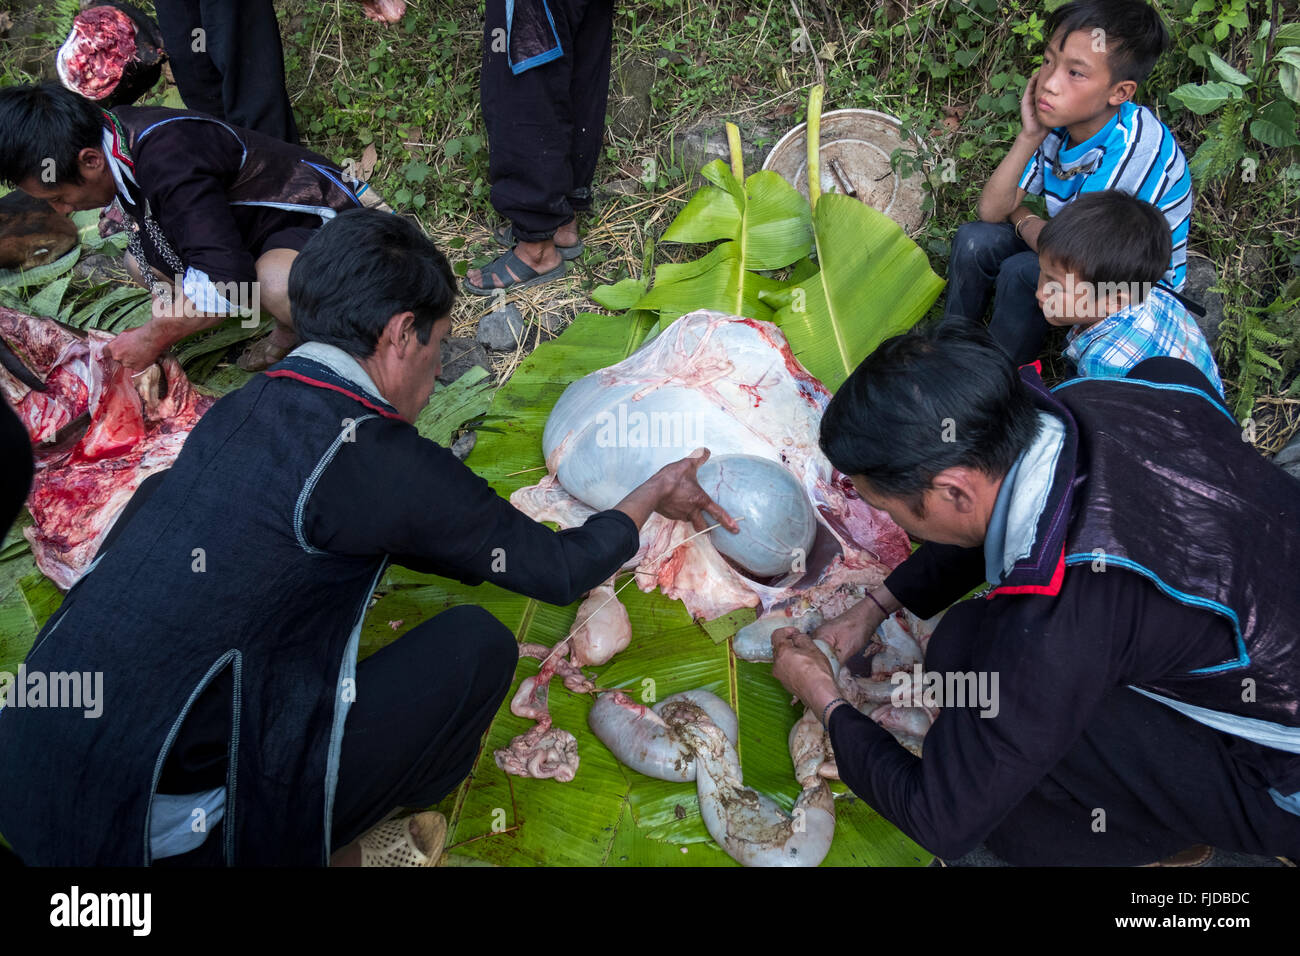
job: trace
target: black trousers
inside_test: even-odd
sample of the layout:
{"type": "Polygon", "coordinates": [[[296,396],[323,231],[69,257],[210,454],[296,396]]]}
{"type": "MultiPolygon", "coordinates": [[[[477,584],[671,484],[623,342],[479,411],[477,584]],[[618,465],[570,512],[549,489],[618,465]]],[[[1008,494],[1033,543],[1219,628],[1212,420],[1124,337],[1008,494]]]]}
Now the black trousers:
{"type": "MultiPolygon", "coordinates": [[[[356,697],[345,723],[330,845],[337,851],[398,807],[427,807],[440,801],[470,773],[482,738],[510,687],[518,657],[518,645],[510,630],[479,606],[458,606],[427,620],[357,665],[356,697]]],[[[155,866],[222,866],[222,820],[195,851],[155,861],[155,866]]],[[[320,813],[318,793],[303,803],[302,813],[320,813]]]]}
{"type": "Polygon", "coordinates": [[[1030,363],[1040,354],[1050,328],[1038,305],[1036,293],[1039,276],[1038,255],[1015,235],[1014,227],[1007,223],[989,223],[977,221],[963,224],[958,230],[952,244],[944,318],[962,317],[975,322],[981,321],[992,297],[993,311],[989,326],[990,334],[1018,366],[1030,363]]]}
{"type": "Polygon", "coordinates": [[[613,0],[548,0],[564,56],[514,76],[507,53],[493,50],[494,38],[505,36],[505,0],[487,0],[480,90],[481,106],[488,137],[491,202],[499,214],[511,222],[517,239],[536,242],[550,237],[577,212],[591,208],[591,186],[603,139],[610,70],[613,0]]]}
{"type": "MultiPolygon", "coordinates": [[[[1125,686],[1109,693],[1075,744],[984,841],[989,850],[1009,863],[1024,866],[1131,866],[1154,862],[1200,843],[1252,855],[1300,856],[1300,817],[1282,809],[1268,796],[1267,785],[1246,761],[1233,756],[1254,746],[1209,728],[1125,686]]],[[[970,669],[963,641],[949,641],[931,643],[926,667],[941,671],[970,669]]]]}
{"type": "Polygon", "coordinates": [[[298,134],[285,86],[282,45],[279,28],[271,0],[156,0],[155,8],[176,83],[187,107],[297,145],[298,134]],[[198,39],[195,30],[203,31],[198,39]]]}

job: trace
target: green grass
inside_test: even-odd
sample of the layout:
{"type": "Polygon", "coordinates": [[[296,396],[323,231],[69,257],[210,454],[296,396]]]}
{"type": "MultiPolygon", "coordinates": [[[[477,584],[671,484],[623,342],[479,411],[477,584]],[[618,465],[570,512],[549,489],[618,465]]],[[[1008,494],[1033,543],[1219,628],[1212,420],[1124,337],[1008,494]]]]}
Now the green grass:
{"type": "MultiPolygon", "coordinates": [[[[931,216],[917,239],[939,274],[945,274],[950,241],[959,224],[973,218],[979,192],[1018,130],[1018,100],[1027,76],[1037,67],[1048,3],[939,0],[743,2],[731,0],[645,0],[619,5],[615,15],[614,70],[636,61],[653,67],[650,122],[632,137],[610,129],[596,181],[643,180],[637,193],[600,198],[600,231],[589,234],[588,253],[573,269],[566,293],[586,301],[597,284],[641,273],[646,241],[655,242],[691,190],[692,175],[673,148],[674,134],[702,119],[731,119],[747,130],[765,125],[771,141],[803,118],[810,86],[824,82],[826,108],[865,107],[896,114],[931,146],[931,216]],[[937,174],[948,159],[955,177],[937,174]]],[[[286,0],[278,5],[289,90],[305,144],[339,162],[362,164],[373,149],[372,183],[394,204],[414,213],[462,271],[497,254],[485,229],[496,218],[488,203],[487,146],[478,101],[482,6],[423,0],[397,25],[381,26],[364,19],[357,4],[286,0]]],[[[1300,421],[1284,401],[1295,384],[1295,310],[1269,310],[1296,271],[1300,251],[1295,210],[1300,193],[1300,151],[1244,140],[1230,150],[1252,161],[1252,170],[1197,183],[1190,249],[1215,263],[1229,318],[1217,350],[1230,400],[1256,417],[1270,440],[1259,447],[1274,451],[1300,421]],[[1279,363],[1280,370],[1259,361],[1262,354],[1279,363]]],[[[1179,86],[1215,78],[1204,66],[1208,49],[1236,68],[1252,68],[1251,40],[1273,5],[1265,0],[1176,0],[1158,3],[1174,41],[1137,97],[1158,112],[1191,158],[1207,138],[1241,121],[1231,108],[1198,117],[1168,95],[1179,86]]],[[[47,32],[21,40],[23,51],[46,44],[51,53],[76,5],[72,0],[45,0],[56,15],[47,32]]],[[[454,315],[459,332],[471,328],[482,304],[461,300],[454,315]]],[[[5,81],[30,79],[13,56],[0,69],[5,81]]],[[[689,257],[695,249],[657,248],[656,258],[689,257]]],[[[1275,80],[1255,98],[1279,98],[1275,80]]],[[[1300,20],[1291,3],[1280,19],[1300,20]]]]}

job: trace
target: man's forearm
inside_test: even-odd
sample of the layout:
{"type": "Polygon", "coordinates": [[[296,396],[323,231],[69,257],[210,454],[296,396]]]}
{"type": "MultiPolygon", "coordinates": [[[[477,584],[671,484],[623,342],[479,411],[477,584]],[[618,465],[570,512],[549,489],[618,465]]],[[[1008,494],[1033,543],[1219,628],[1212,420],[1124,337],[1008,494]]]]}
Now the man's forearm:
{"type": "Polygon", "coordinates": [[[178,287],[172,290],[169,301],[155,295],[152,319],[149,324],[153,330],[153,338],[160,346],[160,352],[165,351],[176,343],[190,335],[215,327],[231,316],[202,312],[178,287]]]}

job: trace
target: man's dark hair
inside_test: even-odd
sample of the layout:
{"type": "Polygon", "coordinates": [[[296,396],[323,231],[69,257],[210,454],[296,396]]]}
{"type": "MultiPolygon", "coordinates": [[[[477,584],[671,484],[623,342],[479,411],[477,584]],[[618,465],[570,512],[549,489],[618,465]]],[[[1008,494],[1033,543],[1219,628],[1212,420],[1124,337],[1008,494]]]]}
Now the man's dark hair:
{"type": "Polygon", "coordinates": [[[1168,271],[1172,250],[1172,238],[1168,222],[1158,208],[1129,194],[1114,190],[1083,194],[1069,203],[1043,227],[1038,236],[1038,251],[1075,275],[1076,280],[1092,283],[1156,283],[1168,271]]]}
{"type": "Polygon", "coordinates": [[[995,479],[1002,477],[1037,434],[1038,418],[1027,387],[1021,380],[1012,362],[981,325],[962,319],[953,319],[888,339],[857,367],[832,398],[820,424],[820,446],[832,465],[844,474],[864,477],[871,487],[883,494],[904,499],[918,516],[923,517],[922,495],[939,472],[951,467],[972,467],[995,479]]]}
{"type": "Polygon", "coordinates": [[[387,323],[394,314],[411,310],[419,343],[428,343],[434,323],[448,314],[455,297],[454,275],[445,257],[415,224],[402,216],[373,209],[349,209],[324,225],[307,243],[291,267],[288,286],[293,323],[301,339],[335,345],[357,357],[371,356],[387,323]]]}
{"type": "Polygon", "coordinates": [[[54,82],[40,85],[18,85],[0,89],[0,182],[12,185],[29,178],[47,176],[46,160],[54,159],[54,174],[58,182],[78,184],[82,181],[78,165],[78,154],[84,148],[102,148],[102,111],[89,101],[54,82]]]}
{"type": "Polygon", "coordinates": [[[1049,14],[1046,24],[1046,34],[1050,41],[1061,30],[1060,50],[1064,49],[1064,41],[1072,32],[1102,30],[1112,84],[1130,79],[1140,84],[1146,80],[1158,59],[1169,43],[1169,35],[1158,13],[1147,3],[1140,0],[1076,0],[1060,7],[1049,14]]]}

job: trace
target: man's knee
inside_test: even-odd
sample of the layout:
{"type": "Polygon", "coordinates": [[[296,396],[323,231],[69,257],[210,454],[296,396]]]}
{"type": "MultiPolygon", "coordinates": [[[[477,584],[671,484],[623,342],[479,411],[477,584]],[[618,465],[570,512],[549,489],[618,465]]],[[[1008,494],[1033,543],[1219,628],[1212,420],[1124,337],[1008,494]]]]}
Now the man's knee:
{"type": "Polygon", "coordinates": [[[293,262],[299,253],[295,250],[289,249],[271,249],[261,255],[256,262],[256,270],[259,293],[260,307],[286,325],[290,319],[290,310],[288,290],[288,281],[293,262]]]}
{"type": "Polygon", "coordinates": [[[476,605],[463,605],[452,608],[437,617],[446,630],[462,639],[467,653],[473,655],[486,678],[494,676],[507,683],[512,679],[518,659],[518,644],[512,632],[489,612],[476,605]]]}

